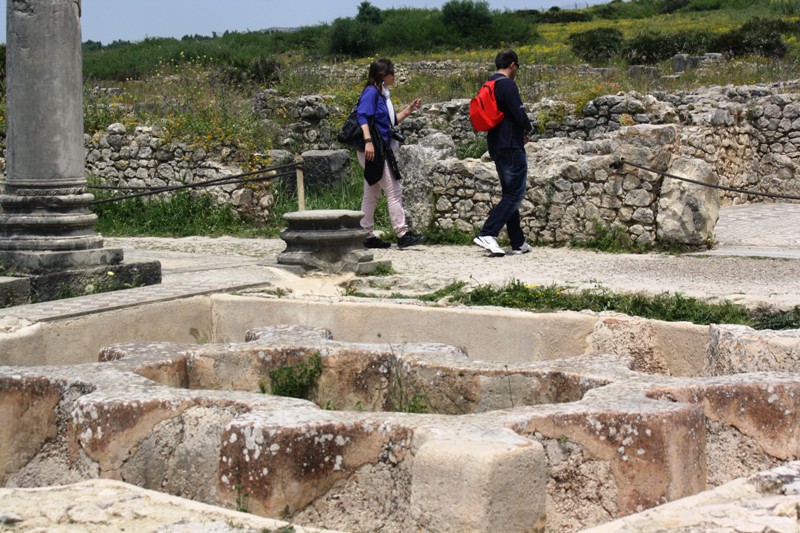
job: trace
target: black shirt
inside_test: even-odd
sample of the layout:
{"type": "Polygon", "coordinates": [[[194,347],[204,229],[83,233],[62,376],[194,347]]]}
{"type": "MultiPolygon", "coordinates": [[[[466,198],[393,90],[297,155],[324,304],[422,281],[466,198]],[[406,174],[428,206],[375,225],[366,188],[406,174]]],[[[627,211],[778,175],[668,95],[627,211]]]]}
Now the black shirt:
{"type": "Polygon", "coordinates": [[[520,150],[524,150],[524,141],[527,134],[532,131],[532,125],[527,115],[517,86],[514,81],[499,73],[495,73],[490,79],[498,80],[495,84],[495,95],[499,108],[505,115],[503,121],[497,126],[488,132],[487,138],[489,151],[491,158],[498,152],[520,150]]]}

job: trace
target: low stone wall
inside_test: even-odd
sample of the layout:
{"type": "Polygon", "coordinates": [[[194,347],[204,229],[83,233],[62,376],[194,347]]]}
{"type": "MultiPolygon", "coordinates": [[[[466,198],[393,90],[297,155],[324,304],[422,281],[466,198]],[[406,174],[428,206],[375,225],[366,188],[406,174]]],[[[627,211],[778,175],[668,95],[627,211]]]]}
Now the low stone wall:
{"type": "MultiPolygon", "coordinates": [[[[524,229],[530,239],[553,244],[593,238],[598,226],[621,228],[633,241],[646,245],[661,239],[683,244],[701,245],[711,239],[719,205],[772,201],[764,197],[697,187],[632,168],[611,169],[611,165],[621,156],[650,168],[707,183],[773,195],[800,196],[797,174],[800,134],[800,81],[778,84],[736,87],[715,87],[673,94],[659,92],[645,96],[634,92],[600,96],[578,111],[565,102],[543,100],[529,107],[536,130],[533,143],[528,146],[530,191],[522,207],[524,229]],[[670,134],[657,134],[651,146],[639,146],[648,125],[670,126],[670,134]]],[[[456,148],[480,140],[468,121],[468,99],[429,104],[401,125],[408,141],[401,156],[407,178],[405,182],[406,208],[416,226],[469,231],[480,225],[501,194],[491,163],[455,160],[456,148]],[[442,134],[453,140],[449,143],[437,134],[442,134]]],[[[321,106],[309,109],[310,100],[302,101],[304,115],[324,123],[334,116],[321,106]]],[[[319,135],[304,133],[312,138],[325,139],[330,127],[319,127],[319,135]]],[[[314,131],[315,125],[306,119],[304,126],[314,131]]]]}
{"type": "MultiPolygon", "coordinates": [[[[529,189],[521,207],[523,229],[529,240],[545,243],[561,243],[585,240],[595,236],[599,226],[618,229],[639,244],[648,245],[658,240],[700,245],[710,237],[718,214],[719,201],[715,191],[697,187],[690,189],[665,181],[661,175],[615,164],[622,157],[631,162],[666,172],[679,165],[683,172],[700,181],[713,181],[713,176],[701,160],[673,159],[679,148],[678,129],[675,125],[625,127],[614,137],[588,141],[561,138],[547,139],[527,145],[529,189]]],[[[429,225],[445,230],[471,231],[480,226],[492,208],[500,201],[501,192],[493,162],[474,159],[460,160],[451,157],[456,147],[440,134],[420,140],[419,145],[402,147],[399,158],[402,167],[407,170],[405,184],[406,207],[413,224],[424,226],[429,225]]]]}
{"type": "MultiPolygon", "coordinates": [[[[598,227],[619,228],[632,240],[645,246],[659,239],[698,246],[711,238],[719,204],[772,201],[763,197],[703,189],[631,167],[611,167],[621,158],[661,171],[718,185],[777,195],[800,196],[798,172],[800,131],[800,80],[780,84],[734,87],[714,87],[674,94],[656,93],[644,95],[633,92],[597,97],[577,113],[569,104],[545,99],[529,107],[531,120],[536,124],[535,141],[528,145],[529,193],[522,206],[523,228],[531,241],[563,243],[595,237],[598,227]]],[[[401,125],[407,140],[400,157],[405,173],[406,209],[418,230],[432,227],[470,231],[479,226],[501,196],[494,169],[489,160],[457,160],[457,148],[481,141],[469,124],[467,99],[429,104],[401,125]]],[[[86,138],[86,173],[109,187],[158,187],[193,183],[241,173],[230,149],[213,155],[181,143],[168,144],[156,128],[140,127],[130,132],[121,124],[113,124],[105,131],[86,138]]],[[[289,99],[267,91],[258,96],[255,109],[269,121],[275,116],[287,117],[289,123],[280,126],[284,137],[275,158],[292,158],[295,152],[320,160],[306,166],[321,170],[329,176],[307,174],[307,188],[349,175],[349,158],[333,137],[346,112],[333,104],[333,98],[318,94],[289,99]]],[[[241,215],[257,224],[267,216],[274,201],[272,186],[229,184],[206,189],[219,203],[230,203],[241,215]]]]}
{"type": "MultiPolygon", "coordinates": [[[[203,182],[243,174],[242,168],[231,162],[234,154],[230,149],[224,149],[217,154],[208,154],[204,149],[192,147],[185,143],[167,143],[158,128],[138,126],[131,132],[122,124],[116,123],[109,126],[105,132],[85,136],[86,172],[88,178],[97,180],[101,186],[120,188],[119,194],[142,192],[146,188],[168,187],[197,184],[203,182]]],[[[270,192],[271,187],[267,181],[247,184],[234,183],[198,188],[192,190],[209,194],[218,204],[229,204],[242,215],[251,217],[256,223],[268,213],[274,199],[270,192]]]]}

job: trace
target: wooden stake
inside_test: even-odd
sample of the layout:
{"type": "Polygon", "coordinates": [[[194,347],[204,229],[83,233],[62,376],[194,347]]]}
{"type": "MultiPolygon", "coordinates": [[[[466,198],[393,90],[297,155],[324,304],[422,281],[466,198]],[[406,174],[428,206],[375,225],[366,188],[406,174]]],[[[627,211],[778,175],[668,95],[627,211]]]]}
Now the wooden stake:
{"type": "Polygon", "coordinates": [[[305,211],[304,179],[303,162],[302,157],[298,156],[295,160],[296,166],[297,191],[298,197],[298,211],[305,211]]]}

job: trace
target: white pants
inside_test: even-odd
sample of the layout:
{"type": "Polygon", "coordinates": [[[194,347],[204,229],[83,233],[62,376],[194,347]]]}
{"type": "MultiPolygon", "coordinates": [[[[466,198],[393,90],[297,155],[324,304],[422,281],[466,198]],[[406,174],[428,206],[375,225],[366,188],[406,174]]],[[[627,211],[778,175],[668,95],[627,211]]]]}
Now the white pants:
{"type": "MultiPolygon", "coordinates": [[[[369,236],[374,236],[374,214],[382,190],[386,195],[389,215],[392,226],[398,237],[402,237],[408,230],[406,219],[402,203],[402,189],[400,181],[396,180],[387,160],[386,161],[381,179],[373,185],[369,185],[364,179],[364,188],[361,209],[365,213],[360,223],[361,227],[369,232],[369,236]]],[[[358,159],[363,169],[365,163],[365,152],[358,152],[358,159]]]]}

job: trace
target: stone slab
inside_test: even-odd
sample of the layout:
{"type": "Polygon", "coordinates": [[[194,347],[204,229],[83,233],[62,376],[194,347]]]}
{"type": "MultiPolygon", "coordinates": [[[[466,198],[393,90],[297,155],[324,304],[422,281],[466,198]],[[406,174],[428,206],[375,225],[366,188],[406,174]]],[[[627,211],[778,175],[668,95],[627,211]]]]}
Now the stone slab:
{"type": "Polygon", "coordinates": [[[30,281],[26,278],[0,276],[0,308],[7,307],[29,303],[31,290],[30,281]]]}
{"type": "Polygon", "coordinates": [[[795,461],[780,467],[745,478],[739,478],[709,491],[682,499],[584,531],[584,533],[648,533],[656,531],[663,533],[683,533],[689,531],[700,531],[708,533],[749,532],[795,533],[800,525],[800,462],[795,461]]]}
{"type": "Polygon", "coordinates": [[[69,485],[31,489],[15,488],[0,488],[0,529],[18,532],[29,531],[47,531],[51,533],[62,533],[78,531],[91,531],[95,533],[116,533],[122,531],[158,531],[162,533],[188,533],[201,531],[211,533],[259,533],[290,530],[296,533],[337,533],[332,530],[301,526],[222,508],[137,487],[120,481],[97,479],[69,485]]]}
{"type": "Polygon", "coordinates": [[[108,292],[135,287],[153,285],[161,282],[161,267],[158,261],[151,262],[120,264],[113,264],[97,267],[78,269],[72,269],[40,274],[30,276],[31,296],[31,302],[43,302],[103,292],[108,292]]]}
{"type": "Polygon", "coordinates": [[[60,251],[16,251],[0,250],[0,263],[21,272],[36,274],[79,268],[86,268],[119,264],[123,259],[123,250],[118,248],[101,248],[90,250],[60,251]]]}

